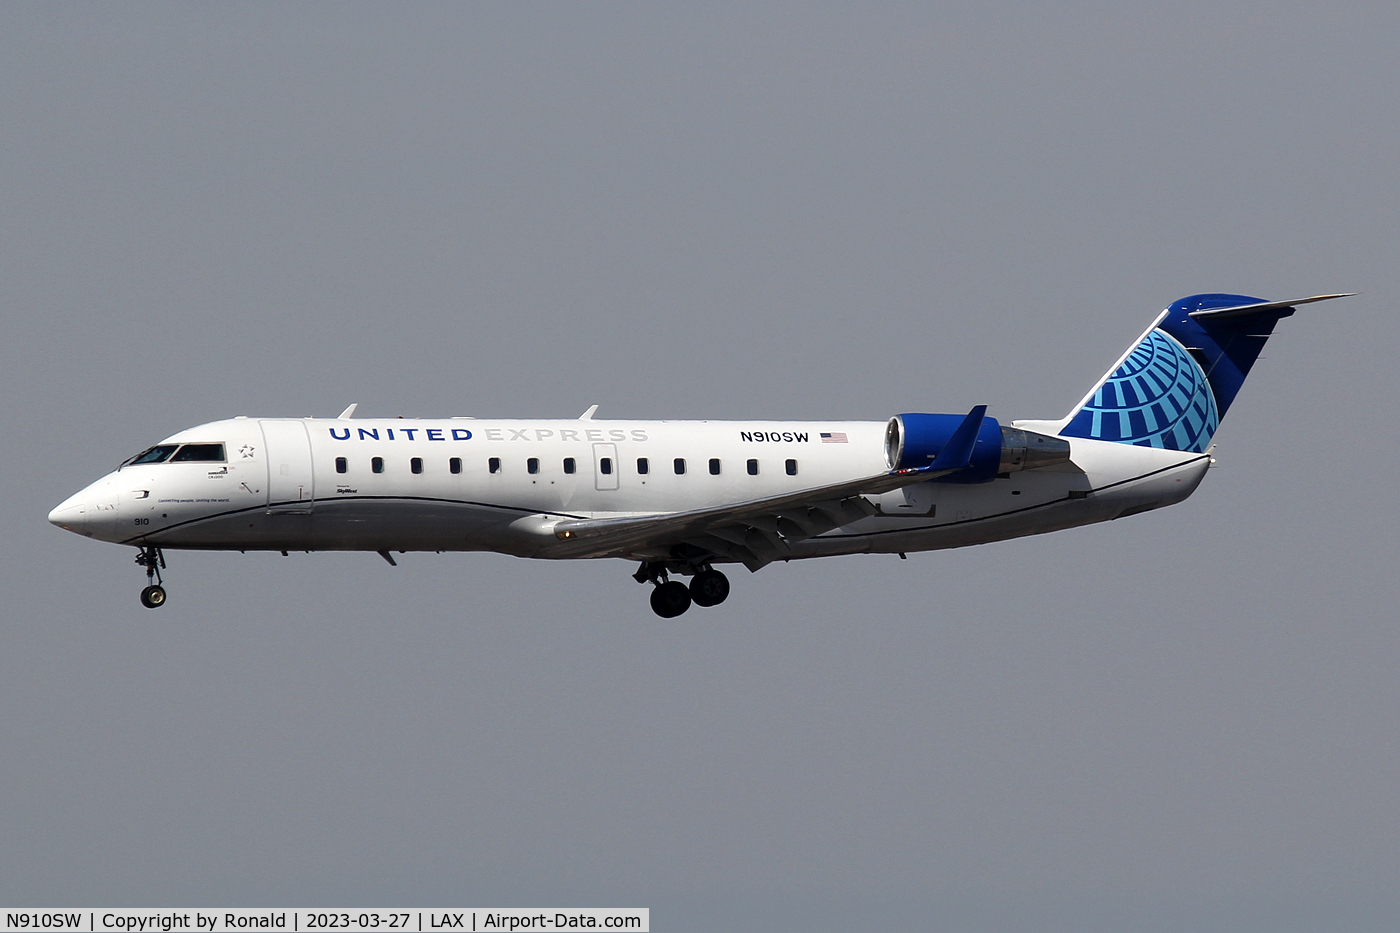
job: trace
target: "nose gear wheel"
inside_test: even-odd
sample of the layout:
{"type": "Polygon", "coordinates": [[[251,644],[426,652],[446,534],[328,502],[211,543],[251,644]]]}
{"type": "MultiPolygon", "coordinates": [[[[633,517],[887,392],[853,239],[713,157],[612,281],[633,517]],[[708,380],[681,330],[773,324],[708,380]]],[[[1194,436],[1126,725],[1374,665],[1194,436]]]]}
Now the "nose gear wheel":
{"type": "Polygon", "coordinates": [[[140,592],[140,602],[145,608],[154,609],[163,606],[166,601],[166,592],[161,584],[163,583],[160,572],[166,565],[160,548],[141,546],[134,563],[145,568],[149,584],[140,592]]]}

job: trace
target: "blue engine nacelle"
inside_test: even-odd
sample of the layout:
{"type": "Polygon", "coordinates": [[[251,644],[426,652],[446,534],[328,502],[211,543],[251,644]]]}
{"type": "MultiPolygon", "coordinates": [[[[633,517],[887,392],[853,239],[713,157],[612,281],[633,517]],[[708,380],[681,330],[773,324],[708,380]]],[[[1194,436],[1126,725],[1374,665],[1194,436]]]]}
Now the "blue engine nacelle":
{"type": "MultiPolygon", "coordinates": [[[[1039,468],[1070,461],[1070,444],[1063,439],[1000,425],[993,417],[983,417],[968,467],[933,481],[949,483],[983,483],[1013,472],[1039,468]]],[[[891,469],[907,469],[929,466],[967,416],[955,414],[906,413],[892,418],[887,428],[885,445],[887,461],[891,469]]]]}
{"type": "MultiPolygon", "coordinates": [[[[928,466],[948,442],[954,432],[965,421],[966,415],[945,414],[907,413],[892,417],[886,432],[886,458],[891,469],[908,469],[928,466]]],[[[1000,472],[1002,437],[1000,425],[994,418],[984,417],[967,468],[941,478],[943,482],[972,483],[990,482],[1000,472]]]]}

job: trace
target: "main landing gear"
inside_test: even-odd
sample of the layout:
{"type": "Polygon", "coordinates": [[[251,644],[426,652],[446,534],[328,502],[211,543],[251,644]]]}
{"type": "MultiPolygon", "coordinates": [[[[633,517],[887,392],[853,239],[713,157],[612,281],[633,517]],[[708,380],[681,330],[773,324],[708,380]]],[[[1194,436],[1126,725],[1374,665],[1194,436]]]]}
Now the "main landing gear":
{"type": "Polygon", "coordinates": [[[721,604],[729,595],[730,585],[726,576],[719,571],[707,567],[694,573],[689,585],[677,580],[669,580],[665,566],[659,563],[644,563],[634,577],[640,582],[653,582],[654,588],[650,597],[651,608],[661,618],[674,618],[686,612],[692,603],[702,607],[711,607],[721,604]]]}
{"type": "Polygon", "coordinates": [[[162,551],[158,548],[141,546],[135,563],[145,568],[148,582],[147,586],[141,590],[140,597],[141,604],[148,609],[155,609],[165,605],[166,593],[162,585],[160,570],[166,567],[162,551]]]}
{"type": "Polygon", "coordinates": [[[729,581],[723,573],[712,569],[708,569],[695,574],[688,587],[689,596],[696,605],[703,607],[712,607],[724,602],[730,591],[729,581]]]}

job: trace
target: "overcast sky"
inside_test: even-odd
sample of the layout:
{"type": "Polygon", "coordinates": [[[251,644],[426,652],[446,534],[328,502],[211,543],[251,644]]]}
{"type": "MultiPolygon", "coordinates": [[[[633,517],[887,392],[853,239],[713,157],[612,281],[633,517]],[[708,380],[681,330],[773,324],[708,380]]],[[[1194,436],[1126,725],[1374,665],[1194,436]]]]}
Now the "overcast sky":
{"type": "Polygon", "coordinates": [[[0,639],[0,902],[10,905],[651,906],[654,930],[1389,930],[1400,924],[1400,638],[1395,472],[1400,218],[1400,8],[1393,3],[1179,3],[984,4],[6,5],[0,9],[0,380],[6,474],[0,639]],[[832,559],[736,573],[724,606],[662,622],[622,562],[536,563],[492,555],[405,555],[394,569],[372,554],[169,554],[167,608],[142,610],[133,552],[48,527],[47,510],[127,456],[184,427],[229,416],[446,415],[645,418],[871,419],[987,404],[1000,420],[1062,416],[1164,305],[1203,290],[1282,298],[1360,290],[1284,321],[1217,436],[1219,465],[1187,503],[1119,522],[954,552],[832,559]]]}

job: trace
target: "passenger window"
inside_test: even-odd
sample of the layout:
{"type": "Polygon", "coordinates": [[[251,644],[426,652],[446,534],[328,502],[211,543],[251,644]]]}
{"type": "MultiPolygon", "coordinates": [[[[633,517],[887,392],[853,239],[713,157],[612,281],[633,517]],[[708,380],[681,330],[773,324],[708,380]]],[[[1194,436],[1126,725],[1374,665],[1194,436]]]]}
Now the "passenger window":
{"type": "Polygon", "coordinates": [[[344,474],[348,472],[348,462],[346,457],[337,457],[335,460],[335,468],[337,473],[344,474]]]}
{"type": "Polygon", "coordinates": [[[449,469],[451,474],[460,474],[462,471],[462,462],[460,458],[452,457],[449,461],[449,469]]]}
{"type": "Polygon", "coordinates": [[[382,474],[384,471],[384,461],[382,457],[372,457],[371,464],[372,472],[376,474],[382,474]]]}
{"type": "Polygon", "coordinates": [[[576,463],[575,458],[564,458],[563,463],[563,469],[565,474],[574,474],[576,470],[576,463]]]}
{"type": "Polygon", "coordinates": [[[161,445],[150,448],[129,460],[126,465],[148,464],[164,462],[176,449],[178,445],[161,445]]]}
{"type": "Polygon", "coordinates": [[[539,473],[539,462],[538,458],[529,458],[527,461],[527,472],[533,475],[539,473]]]}
{"type": "Polygon", "coordinates": [[[686,461],[682,458],[676,458],[674,461],[674,472],[678,475],[683,475],[686,471],[686,461]]]}
{"type": "Polygon", "coordinates": [[[798,465],[796,459],[787,459],[785,462],[785,467],[787,475],[794,476],[798,474],[798,465]]]}
{"type": "Polygon", "coordinates": [[[749,459],[747,462],[747,471],[749,475],[759,475],[759,461],[756,459],[749,459]]]}
{"type": "Polygon", "coordinates": [[[488,468],[490,473],[497,474],[501,472],[501,458],[493,457],[488,459],[488,468]]]}
{"type": "Polygon", "coordinates": [[[643,457],[637,459],[637,471],[639,475],[647,475],[649,471],[649,465],[648,458],[643,457]]]}
{"type": "Polygon", "coordinates": [[[599,465],[600,472],[605,475],[610,475],[612,472],[612,459],[605,457],[600,459],[599,465]]]}
{"type": "Polygon", "coordinates": [[[411,458],[410,463],[411,472],[414,474],[421,474],[423,471],[423,460],[420,458],[411,458]]]}
{"type": "Polygon", "coordinates": [[[719,475],[721,472],[721,461],[717,458],[713,458],[709,460],[709,472],[713,475],[719,475]]]}
{"type": "Polygon", "coordinates": [[[171,458],[170,462],[221,462],[225,460],[223,443],[216,444],[186,444],[171,458]]]}

